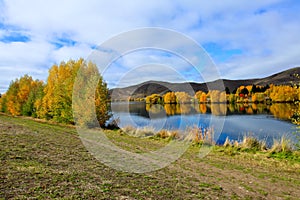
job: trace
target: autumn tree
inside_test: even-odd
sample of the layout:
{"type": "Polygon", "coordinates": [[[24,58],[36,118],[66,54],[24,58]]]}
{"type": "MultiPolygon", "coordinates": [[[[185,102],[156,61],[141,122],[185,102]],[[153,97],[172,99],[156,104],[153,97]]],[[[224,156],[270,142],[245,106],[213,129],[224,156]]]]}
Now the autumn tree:
{"type": "Polygon", "coordinates": [[[190,95],[185,92],[175,92],[176,100],[177,103],[181,104],[186,103],[190,103],[192,98],[191,97],[190,95]]]}
{"type": "Polygon", "coordinates": [[[72,98],[73,86],[76,75],[78,70],[83,63],[83,59],[79,59],[78,61],[71,60],[66,63],[61,61],[60,66],[54,65],[50,68],[46,86],[44,90],[45,95],[42,100],[41,105],[36,105],[39,109],[36,115],[41,118],[52,119],[55,121],[60,122],[69,123],[73,123],[72,102],[72,98]]]}
{"type": "Polygon", "coordinates": [[[207,101],[207,94],[203,92],[200,97],[200,102],[202,103],[206,103],[207,101]]]}
{"type": "Polygon", "coordinates": [[[6,94],[2,94],[0,100],[0,112],[2,112],[6,113],[7,111],[6,102],[7,104],[6,94]]]}
{"type": "Polygon", "coordinates": [[[258,92],[256,94],[255,92],[252,96],[252,102],[258,103],[259,102],[264,102],[265,101],[265,97],[264,93],[258,92]]]}
{"type": "Polygon", "coordinates": [[[22,115],[28,116],[37,117],[37,113],[36,112],[38,108],[36,107],[36,103],[37,101],[42,99],[44,95],[44,83],[41,81],[37,81],[39,80],[32,82],[31,87],[32,85],[32,87],[29,93],[28,97],[26,101],[22,107],[22,115]]]}
{"type": "Polygon", "coordinates": [[[6,93],[4,101],[5,105],[3,104],[2,106],[8,114],[9,113],[15,116],[23,114],[21,115],[26,115],[30,116],[34,112],[33,107],[28,106],[30,105],[29,101],[32,101],[32,106],[35,100],[30,97],[30,94],[33,94],[35,89],[38,87],[39,83],[41,84],[39,80],[33,80],[31,76],[25,75],[19,79],[12,81],[6,93]]]}
{"type": "Polygon", "coordinates": [[[231,103],[232,104],[236,102],[237,98],[238,97],[234,94],[229,94],[228,99],[229,103],[231,103]]]}
{"type": "Polygon", "coordinates": [[[146,103],[149,104],[153,104],[162,103],[162,97],[158,94],[153,94],[146,97],[146,103]]]}
{"type": "Polygon", "coordinates": [[[19,81],[17,78],[16,80],[11,82],[8,89],[6,93],[6,102],[7,112],[14,116],[22,114],[21,113],[21,105],[19,101],[18,102],[18,97],[17,97],[19,89],[19,81]]]}
{"type": "Polygon", "coordinates": [[[219,102],[221,92],[218,90],[212,90],[208,93],[210,93],[210,98],[211,102],[219,102]]]}
{"type": "Polygon", "coordinates": [[[98,70],[96,65],[91,62],[82,62],[82,63],[77,75],[75,85],[74,83],[73,103],[74,117],[77,125],[83,127],[95,127],[99,125],[102,127],[104,127],[107,120],[110,118],[108,102],[108,90],[107,85],[104,81],[98,70]]]}
{"type": "Polygon", "coordinates": [[[265,94],[271,98],[273,100],[271,101],[280,102],[293,102],[299,100],[298,88],[294,86],[284,85],[277,86],[273,85],[270,85],[270,88],[265,91],[265,94]]]}
{"type": "Polygon", "coordinates": [[[195,98],[198,102],[203,103],[207,102],[207,94],[204,92],[199,90],[199,92],[198,90],[195,94],[195,98]]]}
{"type": "Polygon", "coordinates": [[[166,93],[163,97],[163,100],[165,104],[175,104],[176,102],[176,96],[174,92],[170,92],[166,93]]]}

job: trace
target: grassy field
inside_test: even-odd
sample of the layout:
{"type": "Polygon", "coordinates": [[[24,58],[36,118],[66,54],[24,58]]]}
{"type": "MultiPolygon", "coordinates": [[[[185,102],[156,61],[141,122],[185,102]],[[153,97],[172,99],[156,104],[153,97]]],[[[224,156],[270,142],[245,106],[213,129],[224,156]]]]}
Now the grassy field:
{"type": "MultiPolygon", "coordinates": [[[[165,168],[150,173],[136,174],[117,171],[106,166],[94,158],[85,148],[78,136],[74,127],[46,123],[23,118],[15,118],[0,114],[0,199],[49,199],[53,198],[74,199],[218,199],[300,199],[300,160],[294,159],[272,158],[267,153],[259,152],[254,153],[248,152],[234,152],[218,147],[204,158],[198,158],[199,147],[193,146],[177,161],[165,168]]],[[[168,140],[146,138],[142,139],[129,136],[119,131],[106,131],[107,136],[116,144],[122,148],[138,153],[147,151],[164,146],[168,140]]]]}

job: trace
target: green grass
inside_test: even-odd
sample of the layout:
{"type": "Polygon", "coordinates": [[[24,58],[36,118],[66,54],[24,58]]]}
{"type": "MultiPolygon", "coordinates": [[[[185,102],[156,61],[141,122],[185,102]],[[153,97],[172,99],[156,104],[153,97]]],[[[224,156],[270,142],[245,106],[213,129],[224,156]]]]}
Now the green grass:
{"type": "MultiPolygon", "coordinates": [[[[199,145],[192,145],[181,158],[163,169],[142,174],[127,173],[115,170],[101,163],[90,154],[80,140],[74,127],[47,123],[24,118],[17,118],[0,115],[0,199],[50,199],[54,198],[61,199],[217,199],[274,199],[278,198],[299,199],[300,175],[300,163],[297,152],[292,152],[288,155],[283,155],[279,153],[259,152],[248,152],[235,147],[215,147],[205,158],[199,158],[199,145]]],[[[156,150],[168,144],[169,140],[163,140],[156,137],[142,138],[132,136],[120,131],[106,131],[107,137],[115,144],[128,151],[141,153],[156,150]]]]}

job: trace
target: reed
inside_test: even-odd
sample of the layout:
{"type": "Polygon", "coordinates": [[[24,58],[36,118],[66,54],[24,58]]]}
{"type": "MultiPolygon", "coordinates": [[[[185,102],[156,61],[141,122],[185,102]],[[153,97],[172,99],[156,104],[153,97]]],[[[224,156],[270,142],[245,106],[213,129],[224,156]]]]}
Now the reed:
{"type": "Polygon", "coordinates": [[[184,138],[185,141],[190,141],[196,144],[204,144],[202,143],[213,145],[215,144],[214,139],[214,132],[213,128],[206,128],[198,127],[194,126],[189,128],[184,132],[186,132],[186,136],[184,138]]]}
{"type": "Polygon", "coordinates": [[[282,136],[280,140],[274,140],[273,144],[270,150],[270,153],[278,153],[282,152],[284,153],[288,153],[292,151],[292,147],[291,142],[286,136],[282,136]]]}

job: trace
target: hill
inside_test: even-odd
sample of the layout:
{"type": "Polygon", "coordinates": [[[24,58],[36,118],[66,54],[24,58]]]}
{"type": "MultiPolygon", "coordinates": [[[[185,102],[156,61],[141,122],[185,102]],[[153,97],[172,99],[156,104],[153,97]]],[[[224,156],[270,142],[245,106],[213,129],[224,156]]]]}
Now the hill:
{"type": "Polygon", "coordinates": [[[197,83],[193,82],[179,83],[173,83],[158,81],[149,81],[139,84],[127,87],[121,88],[115,88],[110,90],[109,93],[113,101],[114,100],[125,100],[130,97],[137,98],[142,98],[146,96],[150,95],[154,93],[159,94],[164,94],[170,91],[184,91],[190,94],[197,91],[201,90],[207,92],[209,88],[210,90],[217,89],[224,89],[227,87],[231,92],[237,88],[242,85],[252,85],[252,84],[264,86],[269,84],[282,85],[288,85],[292,83],[298,81],[294,74],[300,74],[300,67],[297,67],[263,78],[254,79],[236,80],[221,79],[206,83],[197,83]]]}

